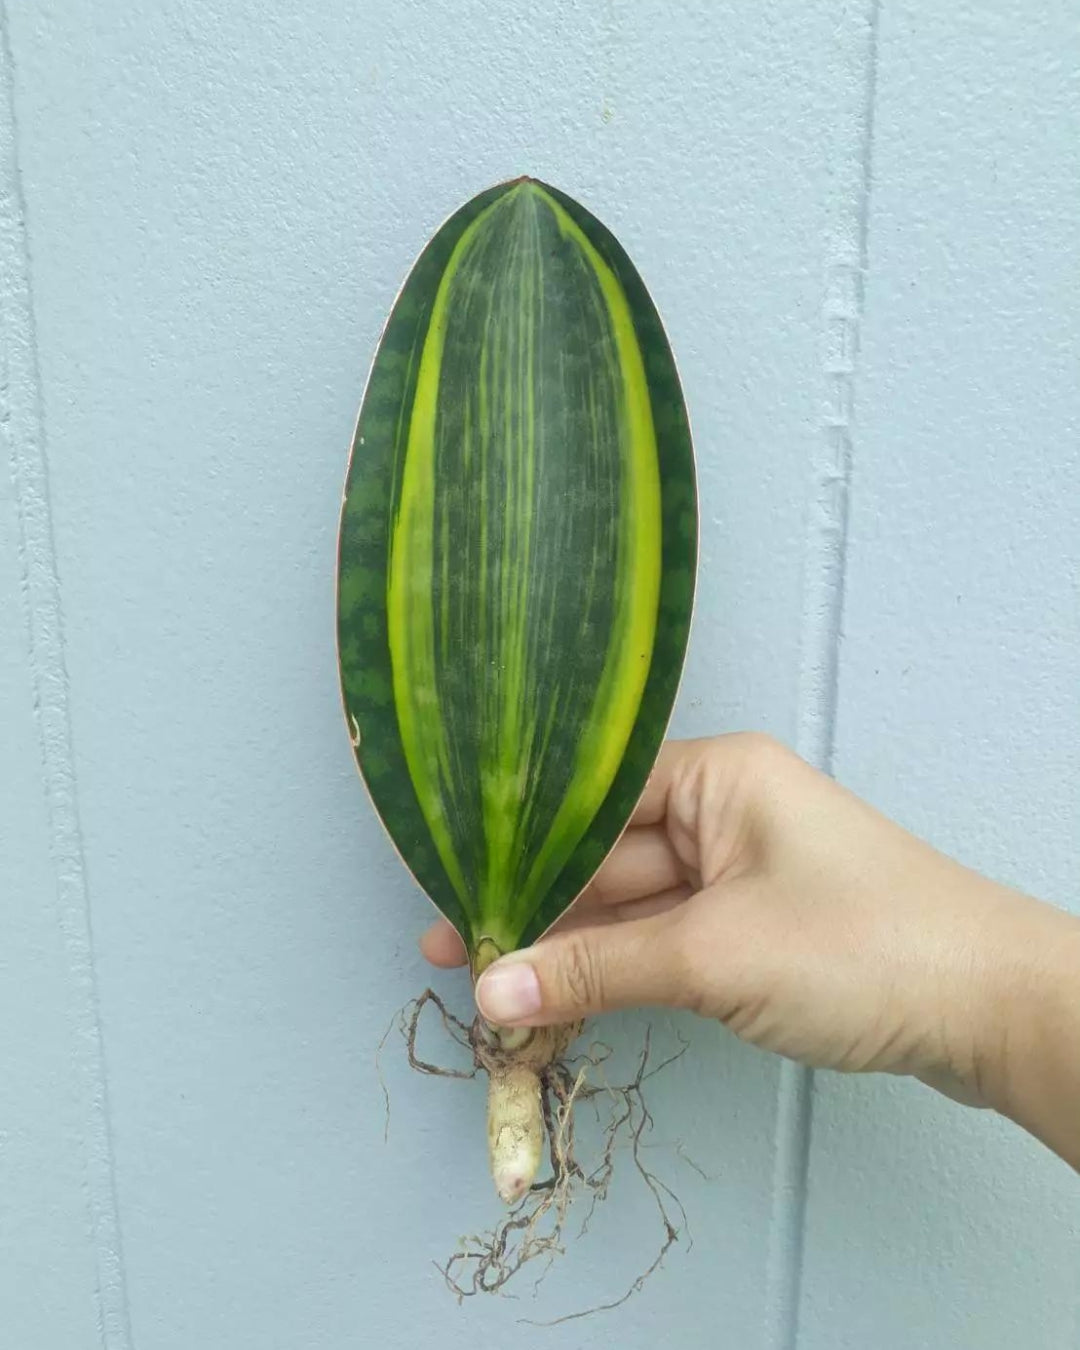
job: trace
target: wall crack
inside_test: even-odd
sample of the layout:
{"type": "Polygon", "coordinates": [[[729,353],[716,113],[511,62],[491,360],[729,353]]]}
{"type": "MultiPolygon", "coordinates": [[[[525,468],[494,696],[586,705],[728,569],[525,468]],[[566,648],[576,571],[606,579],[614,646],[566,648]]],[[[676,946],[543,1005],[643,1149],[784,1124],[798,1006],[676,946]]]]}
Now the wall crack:
{"type": "Polygon", "coordinates": [[[45,797],[47,801],[55,890],[54,901],[67,967],[73,1047],[72,1069],[84,1119],[84,1172],[88,1224],[95,1254],[98,1334],[103,1350],[132,1350],[116,1195],[106,1074],[94,966],[91,922],[72,742],[60,588],[54,539],[24,197],[20,173],[14,63],[7,8],[0,3],[0,435],[12,477],[19,525],[18,554],[45,797]]]}
{"type": "MultiPolygon", "coordinates": [[[[833,773],[847,557],[849,504],[854,454],[855,386],[868,256],[867,239],[870,206],[880,0],[869,0],[866,10],[849,22],[849,73],[860,94],[859,104],[842,123],[843,138],[837,153],[839,186],[832,204],[832,228],[826,236],[820,338],[824,407],[812,458],[806,526],[796,748],[802,756],[826,773],[833,773]]],[[[770,1350],[797,1350],[813,1104],[813,1071],[791,1063],[783,1063],[778,1094],[774,1155],[773,1201],[766,1277],[765,1346],[770,1350]]]]}

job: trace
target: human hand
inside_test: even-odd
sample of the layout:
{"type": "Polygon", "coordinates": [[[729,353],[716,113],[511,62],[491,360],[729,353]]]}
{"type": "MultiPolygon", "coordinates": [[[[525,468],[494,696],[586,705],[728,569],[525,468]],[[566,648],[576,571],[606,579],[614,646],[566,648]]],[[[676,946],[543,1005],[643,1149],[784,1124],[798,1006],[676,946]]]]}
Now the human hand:
{"type": "MultiPolygon", "coordinates": [[[[811,1065],[847,1071],[872,1070],[913,1074],[959,1098],[1023,1114],[1010,1099],[1008,1045],[1017,1041],[1017,1012],[1063,944],[1080,953],[1080,923],[1055,909],[989,881],[931,849],[766,736],[744,734],[666,744],[629,828],[571,911],[534,947],[505,956],[482,974],[475,993],[483,1016],[500,1025],[543,1025],[637,1004],[679,1006],[719,1020],[745,1041],[811,1065]]],[[[453,928],[440,921],[422,937],[422,951],[437,966],[461,964],[465,953],[453,928]]]]}

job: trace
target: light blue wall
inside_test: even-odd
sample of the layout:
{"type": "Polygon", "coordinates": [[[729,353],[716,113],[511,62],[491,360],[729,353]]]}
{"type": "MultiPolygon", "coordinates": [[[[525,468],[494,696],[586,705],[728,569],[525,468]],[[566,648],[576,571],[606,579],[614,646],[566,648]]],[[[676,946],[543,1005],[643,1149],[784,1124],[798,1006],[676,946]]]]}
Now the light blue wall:
{"type": "MultiPolygon", "coordinates": [[[[371,818],[341,725],[332,636],[332,554],[346,448],[373,343],[410,260],[447,211],[495,179],[531,171],[579,196],[621,235],[665,315],[684,378],[699,449],[703,515],[701,599],[677,731],[769,728],[934,842],[1010,881],[1077,908],[1080,822],[1080,34],[1073,4],[810,1],[770,6],[722,0],[295,1],[7,0],[0,81],[0,1345],[18,1350],[253,1350],[474,1344],[528,1335],[553,1346],[1046,1350],[1080,1347],[1080,1189],[1067,1169],[1010,1126],[902,1082],[807,1077],[695,1024],[689,1056],[655,1084],[656,1140],[682,1143],[709,1178],[658,1150],[694,1229],[643,1293],[617,1311],[538,1333],[517,1325],[616,1297],[651,1254],[647,1204],[628,1182],[535,1301],[452,1303],[431,1261],[497,1213],[484,1173],[480,1092],[417,1078],[388,1050],[389,1143],[373,1054],[390,1016],[429,979],[413,945],[427,912],[371,818]]],[[[639,1044],[644,1018],[622,1017],[603,1029],[628,1054],[639,1044]]],[[[461,976],[435,982],[464,1008],[461,976]]]]}

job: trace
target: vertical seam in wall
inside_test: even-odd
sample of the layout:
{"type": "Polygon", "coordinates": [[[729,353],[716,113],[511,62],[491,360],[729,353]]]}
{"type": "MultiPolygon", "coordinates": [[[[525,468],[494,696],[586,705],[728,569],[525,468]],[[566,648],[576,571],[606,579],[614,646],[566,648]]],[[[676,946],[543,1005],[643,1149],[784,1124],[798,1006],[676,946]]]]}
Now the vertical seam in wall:
{"type": "Polygon", "coordinates": [[[14,61],[7,6],[0,2],[0,380],[0,440],[7,440],[19,523],[18,551],[34,690],[34,708],[48,811],[57,911],[67,969],[74,1037],[73,1065],[75,1085],[84,1114],[85,1199],[96,1266],[97,1332],[103,1350],[130,1350],[131,1340],[116,1195],[106,1075],[93,958],[91,921],[72,747],[67,675],[63,643],[62,610],[49,492],[48,470],[24,197],[19,160],[14,61]]]}
{"type": "MultiPolygon", "coordinates": [[[[821,366],[828,403],[814,454],[805,546],[797,747],[801,755],[831,776],[834,768],[839,678],[839,660],[846,582],[849,505],[853,460],[853,408],[866,267],[881,0],[869,0],[861,67],[863,98],[856,143],[851,150],[858,166],[854,184],[834,209],[841,227],[826,253],[821,366]]],[[[776,1116],[772,1213],[767,1268],[765,1344],[768,1350],[797,1350],[812,1122],[813,1072],[788,1061],[781,1067],[776,1116]]]]}

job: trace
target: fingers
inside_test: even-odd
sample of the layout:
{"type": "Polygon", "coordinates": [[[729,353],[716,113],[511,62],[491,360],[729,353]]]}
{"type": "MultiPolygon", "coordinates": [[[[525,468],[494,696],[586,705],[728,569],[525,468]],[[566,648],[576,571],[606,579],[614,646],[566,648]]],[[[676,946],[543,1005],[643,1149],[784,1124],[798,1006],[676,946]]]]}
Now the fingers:
{"type": "MultiPolygon", "coordinates": [[[[764,736],[735,734],[701,740],[667,742],[662,748],[628,830],[605,861],[590,886],[558,927],[560,932],[586,924],[600,925],[612,910],[621,922],[635,914],[645,917],[670,910],[669,893],[691,884],[694,888],[732,874],[740,857],[749,857],[755,816],[743,787],[762,778],[762,769],[775,759],[776,746],[764,736]]],[[[466,959],[463,943],[449,924],[440,921],[421,938],[421,951],[435,966],[462,966],[466,959]]]]}
{"type": "Polygon", "coordinates": [[[592,927],[621,923],[666,912],[684,903],[696,893],[694,887],[684,883],[654,894],[612,905],[590,900],[588,894],[582,897],[557,922],[541,941],[547,940],[549,936],[575,928],[592,927]]]}
{"type": "Polygon", "coordinates": [[[551,935],[535,946],[502,958],[484,972],[476,986],[477,1003],[483,1016],[497,1025],[539,1025],[576,1020],[594,1013],[641,1004],[680,1004],[687,990],[681,926],[669,911],[628,922],[587,927],[551,935]]]}
{"type": "Polygon", "coordinates": [[[422,955],[432,964],[438,967],[449,968],[465,965],[467,958],[464,943],[454,927],[446,919],[439,919],[422,934],[419,944],[422,955]]]}
{"type": "Polygon", "coordinates": [[[704,776],[721,788],[727,788],[745,769],[747,760],[753,757],[768,738],[755,733],[730,733],[707,738],[666,741],[662,746],[651,774],[631,820],[633,826],[663,824],[672,815],[685,815],[688,799],[697,795],[704,776]]]}
{"type": "Polygon", "coordinates": [[[668,741],[663,744],[654,767],[631,820],[633,826],[657,825],[663,822],[667,814],[670,794],[677,779],[689,763],[702,756],[709,741],[668,741]]]}
{"type": "Polygon", "coordinates": [[[582,899],[595,900],[604,905],[615,905],[661,892],[687,881],[687,872],[663,827],[655,825],[631,829],[620,839],[599,869],[582,899]]]}
{"type": "MultiPolygon", "coordinates": [[[[689,884],[682,884],[616,906],[589,902],[590,898],[587,893],[566,912],[553,928],[552,934],[580,928],[622,922],[664,913],[686,902],[694,892],[689,884]]],[[[421,935],[419,942],[421,953],[432,965],[444,968],[460,967],[468,962],[465,947],[458,933],[448,921],[440,918],[421,935]]]]}
{"type": "Polygon", "coordinates": [[[667,742],[664,746],[631,822],[636,826],[659,827],[667,834],[673,851],[699,886],[707,886],[755,863],[769,843],[770,825],[790,814],[786,801],[799,774],[814,773],[796,755],[769,736],[758,733],[733,733],[700,740],[667,742]]]}

